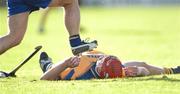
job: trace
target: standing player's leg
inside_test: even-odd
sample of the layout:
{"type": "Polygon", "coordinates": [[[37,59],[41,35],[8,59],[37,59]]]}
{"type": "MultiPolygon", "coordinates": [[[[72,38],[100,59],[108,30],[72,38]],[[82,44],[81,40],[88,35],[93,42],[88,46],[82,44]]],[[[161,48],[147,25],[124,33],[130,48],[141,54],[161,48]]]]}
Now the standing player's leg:
{"type": "Polygon", "coordinates": [[[49,14],[52,9],[53,8],[47,8],[43,13],[41,18],[40,21],[38,29],[39,32],[42,33],[45,31],[45,27],[47,19],[49,14]]]}
{"type": "Polygon", "coordinates": [[[4,52],[13,47],[19,44],[21,43],[19,42],[21,42],[23,38],[27,28],[27,24],[28,20],[29,12],[25,12],[23,13],[22,13],[10,16],[8,20],[9,32],[8,34],[2,37],[0,37],[0,54],[4,53],[4,52]]]}
{"type": "Polygon", "coordinates": [[[76,55],[85,51],[91,50],[97,47],[97,41],[88,42],[88,43],[83,41],[82,42],[79,34],[80,28],[80,11],[79,7],[78,0],[52,0],[50,4],[49,3],[49,7],[60,6],[64,7],[65,13],[65,25],[69,33],[70,37],[69,36],[70,43],[72,50],[73,54],[76,55]]]}

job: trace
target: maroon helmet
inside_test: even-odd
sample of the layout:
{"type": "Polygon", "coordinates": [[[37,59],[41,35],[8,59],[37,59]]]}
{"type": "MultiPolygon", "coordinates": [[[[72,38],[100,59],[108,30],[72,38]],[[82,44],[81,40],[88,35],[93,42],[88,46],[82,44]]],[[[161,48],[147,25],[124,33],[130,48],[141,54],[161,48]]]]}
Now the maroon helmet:
{"type": "Polygon", "coordinates": [[[97,73],[99,74],[100,78],[118,78],[123,77],[122,66],[121,62],[117,57],[113,56],[104,56],[104,57],[97,61],[96,68],[97,73]]]}

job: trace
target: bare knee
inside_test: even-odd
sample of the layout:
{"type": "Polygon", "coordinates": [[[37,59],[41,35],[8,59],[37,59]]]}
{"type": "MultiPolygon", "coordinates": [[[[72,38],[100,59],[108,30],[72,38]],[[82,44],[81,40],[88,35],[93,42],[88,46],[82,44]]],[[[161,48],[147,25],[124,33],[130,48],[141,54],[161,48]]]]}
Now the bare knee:
{"type": "Polygon", "coordinates": [[[9,36],[9,40],[11,44],[12,47],[16,46],[20,44],[23,38],[24,37],[18,34],[14,34],[13,32],[13,34],[11,33],[7,36],[9,36]]]}
{"type": "Polygon", "coordinates": [[[22,38],[15,38],[14,42],[14,46],[15,46],[19,45],[22,41],[22,38]]]}
{"type": "Polygon", "coordinates": [[[73,6],[77,6],[78,4],[78,0],[62,0],[63,6],[65,8],[72,7],[73,6]]]}
{"type": "Polygon", "coordinates": [[[63,5],[67,5],[71,4],[75,1],[77,0],[62,0],[63,5]]]}
{"type": "Polygon", "coordinates": [[[49,3],[49,7],[56,7],[60,6],[65,7],[72,5],[76,3],[78,4],[78,0],[52,0],[50,4],[49,3]]]}

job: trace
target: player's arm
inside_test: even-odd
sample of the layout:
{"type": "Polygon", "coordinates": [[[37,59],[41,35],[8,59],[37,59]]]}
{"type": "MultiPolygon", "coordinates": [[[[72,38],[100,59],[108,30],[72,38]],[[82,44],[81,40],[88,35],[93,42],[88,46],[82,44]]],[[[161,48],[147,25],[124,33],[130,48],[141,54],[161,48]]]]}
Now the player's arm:
{"type": "Polygon", "coordinates": [[[123,64],[126,68],[129,74],[130,73],[129,77],[130,76],[143,76],[154,75],[169,74],[179,74],[180,72],[180,67],[178,66],[174,68],[160,67],[148,64],[146,62],[132,61],[131,62],[127,62],[123,64]],[[134,75],[131,75],[132,74],[134,75]]]}
{"type": "Polygon", "coordinates": [[[66,59],[63,61],[59,63],[54,66],[49,70],[42,75],[41,80],[57,80],[58,77],[59,79],[59,74],[65,70],[67,68],[73,68],[78,66],[80,61],[79,57],[75,56],[73,57],[69,57],[71,58],[66,59]]]}

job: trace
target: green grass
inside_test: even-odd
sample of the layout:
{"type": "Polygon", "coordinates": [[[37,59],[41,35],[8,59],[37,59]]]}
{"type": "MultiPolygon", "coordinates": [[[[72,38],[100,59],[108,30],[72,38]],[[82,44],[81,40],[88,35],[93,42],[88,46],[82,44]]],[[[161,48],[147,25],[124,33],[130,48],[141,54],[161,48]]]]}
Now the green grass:
{"type": "MultiPolygon", "coordinates": [[[[81,8],[81,23],[83,30],[81,34],[82,38],[90,37],[92,39],[97,39],[99,43],[98,50],[111,54],[116,55],[120,58],[123,62],[129,60],[136,60],[145,61],[151,64],[166,67],[179,65],[180,59],[179,60],[180,52],[180,41],[180,7],[157,7],[153,8],[147,7],[122,7],[120,8],[81,8]]],[[[94,80],[72,81],[40,81],[39,79],[42,73],[39,67],[38,60],[38,55],[33,58],[17,72],[17,78],[0,79],[0,93],[3,94],[49,94],[118,94],[178,94],[180,91],[179,89],[180,85],[180,75],[168,75],[168,78],[163,78],[162,75],[158,76],[142,77],[123,79],[94,80]]],[[[0,56],[0,70],[9,71],[17,65],[21,61],[31,52],[32,52],[35,46],[39,45],[43,45],[42,51],[47,51],[52,58],[53,56],[53,61],[56,62],[68,56],[72,56],[69,45],[68,38],[68,34],[65,29],[63,23],[63,16],[62,9],[54,9],[49,16],[48,22],[46,25],[47,32],[40,34],[37,32],[38,28],[38,24],[41,12],[36,12],[30,15],[28,30],[27,31],[24,39],[20,45],[11,49],[4,54],[0,56]]],[[[7,10],[0,8],[0,35],[6,34],[7,28],[7,24],[6,20],[7,16],[7,10]]]]}

